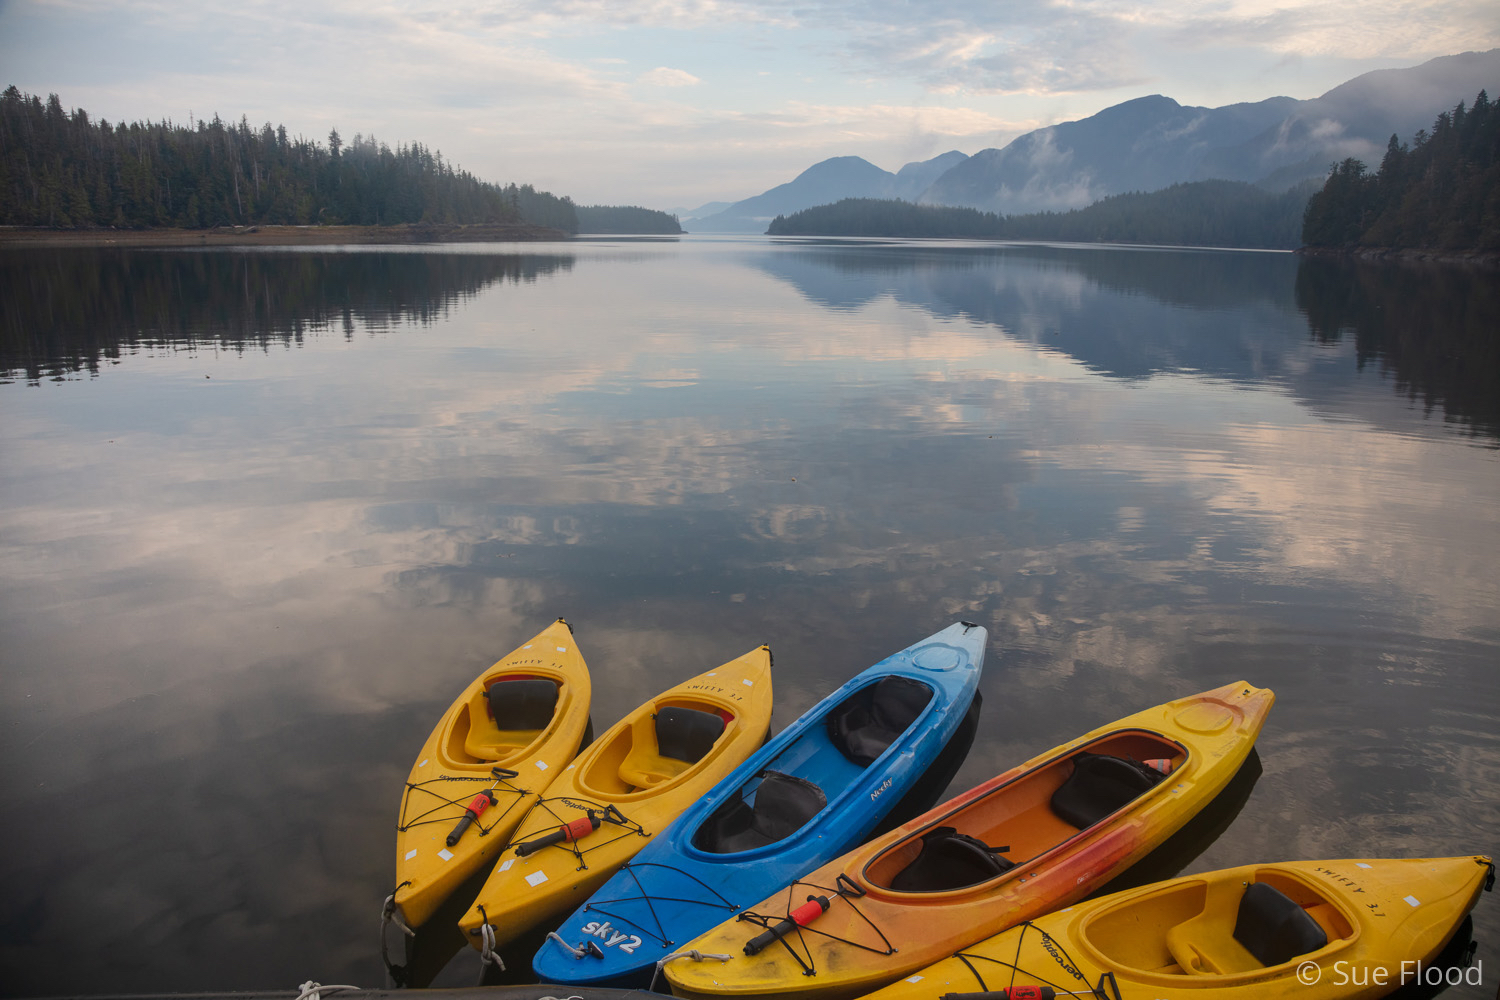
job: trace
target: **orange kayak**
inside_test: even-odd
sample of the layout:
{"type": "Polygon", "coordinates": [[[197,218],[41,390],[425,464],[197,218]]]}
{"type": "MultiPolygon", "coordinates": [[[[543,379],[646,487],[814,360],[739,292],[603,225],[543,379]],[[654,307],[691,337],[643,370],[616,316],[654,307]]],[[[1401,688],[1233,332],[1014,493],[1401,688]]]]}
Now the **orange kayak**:
{"type": "Polygon", "coordinates": [[[1274,701],[1273,692],[1238,682],[1128,716],[1023,763],[827,865],[678,950],[703,956],[698,960],[674,960],[663,970],[677,996],[767,996],[795,994],[829,1000],[862,996],[946,958],[957,949],[1082,898],[1103,885],[1159,845],[1223,790],[1250,752],[1274,701]]]}

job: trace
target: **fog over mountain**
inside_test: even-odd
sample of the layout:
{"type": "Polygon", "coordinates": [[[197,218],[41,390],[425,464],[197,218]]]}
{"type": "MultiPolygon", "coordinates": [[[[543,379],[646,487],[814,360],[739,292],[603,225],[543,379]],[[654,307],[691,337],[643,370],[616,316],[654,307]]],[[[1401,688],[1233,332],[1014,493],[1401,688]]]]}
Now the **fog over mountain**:
{"type": "Polygon", "coordinates": [[[1407,144],[1418,129],[1430,129],[1438,113],[1451,109],[1460,101],[1471,104],[1479,89],[1487,89],[1492,101],[1500,90],[1500,49],[1438,58],[1411,69],[1380,70],[1364,74],[1312,100],[1300,102],[1284,121],[1241,144],[1217,149],[1206,156],[1202,167],[1206,175],[1285,187],[1309,176],[1324,177],[1331,163],[1352,156],[1363,160],[1373,168],[1378,166],[1391,133],[1407,144]]]}
{"type": "Polygon", "coordinates": [[[972,207],[1009,214],[1085,207],[1111,194],[1157,190],[1179,182],[1216,176],[1201,169],[1205,158],[1217,148],[1240,143],[1285,121],[1298,102],[1285,97],[1215,109],[1183,107],[1170,98],[1154,95],[1119,104],[1081,121],[1063,123],[1022,135],[1002,149],[985,149],[943,175],[920,197],[923,203],[972,207]]]}
{"type": "Polygon", "coordinates": [[[1112,194],[1159,190],[1177,183],[1214,179],[1245,181],[1279,192],[1310,178],[1323,178],[1332,164],[1353,155],[1376,167],[1393,132],[1407,143],[1418,129],[1429,128],[1437,115],[1485,89],[1500,97],[1500,49],[1437,58],[1414,68],[1370,71],[1310,100],[1277,97],[1216,108],[1186,107],[1166,96],[1152,95],[1117,104],[1083,120],[1062,123],[1023,134],[1002,148],[985,149],[970,157],[955,151],[889,173],[856,156],[837,157],[815,164],[789,183],[684,222],[686,229],[701,232],[762,232],[773,217],[848,198],[894,198],[1013,214],[1082,208],[1112,194]]]}
{"type": "Polygon", "coordinates": [[[925,203],[974,207],[1008,214],[1084,207],[1112,194],[1156,190],[1181,182],[1214,179],[1245,180],[1280,192],[1306,179],[1324,177],[1332,163],[1354,155],[1376,167],[1393,132],[1407,142],[1418,128],[1430,127],[1437,114],[1473,97],[1480,89],[1500,87],[1500,51],[1442,57],[1410,69],[1376,71],[1362,75],[1313,100],[1300,101],[1285,97],[1218,108],[1184,107],[1167,97],[1154,95],[1116,105],[1084,120],[1059,124],[1023,135],[1001,149],[985,149],[941,176],[919,199],[925,203]]]}

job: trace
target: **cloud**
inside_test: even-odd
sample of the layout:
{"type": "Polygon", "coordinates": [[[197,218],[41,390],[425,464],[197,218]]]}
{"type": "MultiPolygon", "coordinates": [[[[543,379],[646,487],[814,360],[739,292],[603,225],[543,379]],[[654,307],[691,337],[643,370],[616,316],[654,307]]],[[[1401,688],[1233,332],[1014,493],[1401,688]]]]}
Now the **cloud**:
{"type": "Polygon", "coordinates": [[[589,201],[676,205],[753,196],[831,155],[861,155],[888,168],[948,150],[998,147],[1030,128],[1085,116],[1150,88],[1190,103],[1258,100],[1277,92],[1311,97],[1363,70],[1432,54],[1500,45],[1500,30],[1478,0],[1439,5],[1347,0],[1186,0],[1181,6],[1140,0],[767,0],[559,0],[543,4],[506,0],[459,3],[332,0],[294,5],[288,0],[206,0],[190,8],[159,2],[128,7],[116,0],[21,0],[0,6],[0,49],[18,86],[115,121],[221,115],[284,123],[293,134],[325,136],[330,127],[428,145],[486,180],[527,182],[589,201]],[[711,80],[673,66],[684,51],[714,54],[711,80]]]}
{"type": "Polygon", "coordinates": [[[664,67],[659,67],[642,74],[638,79],[639,83],[661,87],[676,87],[693,86],[701,83],[701,79],[683,70],[664,67]]]}

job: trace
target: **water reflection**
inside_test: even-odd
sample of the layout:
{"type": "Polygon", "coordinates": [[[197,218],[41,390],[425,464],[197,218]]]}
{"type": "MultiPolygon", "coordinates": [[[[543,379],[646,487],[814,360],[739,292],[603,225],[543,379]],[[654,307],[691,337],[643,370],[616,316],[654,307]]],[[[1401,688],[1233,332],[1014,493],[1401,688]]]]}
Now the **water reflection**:
{"type": "MultiPolygon", "coordinates": [[[[1318,272],[1286,255],[903,246],[813,248],[682,244],[573,244],[568,255],[487,259],[487,254],[89,254],[111,278],[53,256],[5,261],[6,291],[67,272],[80,300],[4,294],[8,330],[29,331],[0,395],[0,621],[0,742],[7,768],[0,981],[7,992],[253,988],[305,981],[378,983],[377,913],[391,882],[394,815],[403,778],[433,719],[475,672],[559,614],[569,617],[595,676],[595,720],[605,727],[651,692],[765,641],[775,648],[778,727],[856,671],[959,617],[991,628],[983,721],[951,787],[962,788],[1120,715],[1242,677],[1279,693],[1241,812],[1212,819],[1191,870],[1278,859],[1492,852],[1500,818],[1499,728],[1500,468],[1481,414],[1482,381],[1465,365],[1409,361],[1416,343],[1349,297],[1382,295],[1358,269],[1328,307],[1305,287],[1318,272]],[[1407,399],[1418,396],[1474,417],[1459,427],[1407,399]],[[99,379],[47,380],[114,357],[99,379]],[[53,323],[44,303],[81,318],[53,323]]],[[[1483,363],[1493,343],[1459,316],[1448,348],[1483,363]]],[[[478,975],[467,950],[447,968],[439,946],[425,973],[459,986],[478,975]]],[[[1500,967],[1493,901],[1476,916],[1485,966],[1500,967]]],[[[1440,295],[1472,297],[1476,317],[1494,306],[1477,288],[1437,283],[1440,295]]]]}
{"type": "Polygon", "coordinates": [[[1360,366],[1373,365],[1391,376],[1395,390],[1429,411],[1440,406],[1450,420],[1479,436],[1500,437],[1500,305],[1500,282],[1493,270],[1428,263],[1382,263],[1311,258],[1302,262],[1296,278],[1297,305],[1306,314],[1313,337],[1330,344],[1352,334],[1360,366]]]}
{"type": "Polygon", "coordinates": [[[245,347],[297,343],[309,332],[335,330],[352,337],[356,325],[378,329],[401,320],[427,324],[443,318],[453,302],[471,298],[494,282],[528,282],[573,266],[572,255],[393,253],[307,253],[245,252],[156,253],[115,250],[34,250],[0,252],[0,285],[6,292],[0,316],[0,380],[22,377],[32,382],[80,371],[98,372],[101,363],[118,359],[123,351],[146,345],[245,347]]]}
{"type": "Polygon", "coordinates": [[[1492,271],[1442,265],[1343,261],[1278,254],[1157,250],[1118,252],[1053,247],[939,248],[841,247],[764,256],[757,265],[797,287],[809,300],[832,309],[857,310],[886,295],[939,317],[965,317],[1031,344],[1065,353],[1099,374],[1132,380],[1181,371],[1255,385],[1268,378],[1283,380],[1314,405],[1324,405],[1367,363],[1389,375],[1395,392],[1431,410],[1440,406],[1449,418],[1477,435],[1500,437],[1500,298],[1492,271]],[[1311,350],[1316,345],[1337,345],[1346,332],[1356,340],[1356,367],[1336,352],[1311,350]]]}

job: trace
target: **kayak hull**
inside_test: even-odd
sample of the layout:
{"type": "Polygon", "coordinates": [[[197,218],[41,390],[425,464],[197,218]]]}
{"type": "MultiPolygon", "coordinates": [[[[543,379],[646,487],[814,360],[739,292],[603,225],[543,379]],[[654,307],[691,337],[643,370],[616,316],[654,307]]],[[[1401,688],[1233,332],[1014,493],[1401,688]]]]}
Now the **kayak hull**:
{"type": "Polygon", "coordinates": [[[407,779],[398,817],[395,905],[407,926],[420,927],[455,889],[494,859],[534,802],[577,753],[587,728],[591,702],[591,678],[566,621],[560,619],[483,672],[455,699],[424,744],[407,779]],[[558,687],[551,719],[539,730],[500,730],[487,704],[486,691],[497,682],[514,679],[551,681],[558,687]],[[451,846],[446,842],[475,796],[486,791],[496,799],[451,846]],[[497,777],[496,766],[513,775],[497,777]]]}
{"type": "Polygon", "coordinates": [[[1420,980],[1419,964],[1430,964],[1473,906],[1494,872],[1488,857],[1434,859],[1309,861],[1245,866],[1176,879],[1083,902],[987,939],[871,995],[871,1000],[934,1000],[948,992],[980,992],[1020,985],[1050,986],[1059,992],[1088,990],[1109,973],[1123,996],[1188,996],[1201,1000],[1241,1000],[1282,997],[1312,1000],[1383,996],[1393,988],[1420,980]],[[1308,916],[1295,918],[1310,927],[1309,950],[1287,949],[1258,958],[1239,939],[1260,945],[1240,910],[1249,885],[1270,886],[1308,916]]]}
{"type": "Polygon", "coordinates": [[[685,996],[767,996],[793,994],[830,999],[865,995],[937,961],[961,947],[1086,896],[1158,846],[1222,790],[1251,751],[1275,697],[1270,691],[1239,682],[1131,715],[1013,768],[819,869],[684,946],[704,954],[730,954],[728,961],[675,961],[663,970],[675,994],[685,996]],[[1062,819],[1061,809],[1085,758],[1161,762],[1167,777],[1086,822],[1062,819]],[[955,885],[933,887],[905,882],[921,865],[927,845],[959,833],[990,853],[995,872],[955,885]],[[815,894],[829,898],[830,905],[805,931],[795,930],[752,954],[745,954],[746,941],[777,924],[815,894]]]}
{"type": "Polygon", "coordinates": [[[475,901],[459,923],[469,942],[478,949],[503,945],[528,929],[577,907],[618,869],[765,742],[773,706],[770,648],[764,646],[676,686],[641,705],[599,738],[564,769],[520,823],[475,901]],[[705,743],[695,761],[670,756],[660,721],[675,714],[724,720],[722,731],[705,743]],[[530,849],[565,826],[584,823],[580,837],[530,849]],[[597,819],[590,830],[590,813],[597,819]]]}
{"type": "Polygon", "coordinates": [[[863,841],[923,777],[956,732],[975,697],[988,634],[981,626],[958,622],[864,670],[805,713],[699,801],[563,923],[555,940],[548,939],[532,962],[535,973],[545,982],[650,986],[657,963],[693,937],[863,841]],[[721,852],[704,848],[705,833],[764,771],[782,771],[818,783],[828,804],[796,832],[776,842],[748,850],[721,852]],[[888,678],[915,682],[931,690],[927,706],[873,761],[855,767],[833,745],[828,720],[888,678]]]}

